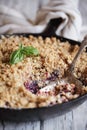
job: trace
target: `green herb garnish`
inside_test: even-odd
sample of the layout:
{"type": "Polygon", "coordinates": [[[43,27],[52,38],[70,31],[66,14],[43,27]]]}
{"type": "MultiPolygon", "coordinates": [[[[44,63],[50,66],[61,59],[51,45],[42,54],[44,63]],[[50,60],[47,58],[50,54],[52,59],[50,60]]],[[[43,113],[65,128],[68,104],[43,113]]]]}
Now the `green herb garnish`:
{"type": "Polygon", "coordinates": [[[15,64],[23,60],[24,58],[24,57],[32,55],[37,56],[39,53],[37,49],[32,46],[28,46],[24,47],[22,46],[24,45],[20,44],[19,49],[18,49],[13,52],[12,53],[10,56],[10,64],[15,64]]]}
{"type": "Polygon", "coordinates": [[[26,46],[28,47],[23,47],[22,51],[24,55],[25,54],[26,56],[33,55],[38,55],[39,53],[37,49],[31,46],[26,46]]]}

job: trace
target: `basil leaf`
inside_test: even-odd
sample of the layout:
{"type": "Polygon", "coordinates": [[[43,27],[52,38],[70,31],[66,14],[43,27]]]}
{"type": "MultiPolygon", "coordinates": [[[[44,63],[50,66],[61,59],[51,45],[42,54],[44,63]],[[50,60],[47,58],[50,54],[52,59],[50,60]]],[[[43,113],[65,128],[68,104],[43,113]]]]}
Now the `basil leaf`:
{"type": "Polygon", "coordinates": [[[23,47],[22,51],[24,55],[25,54],[27,56],[31,55],[35,55],[35,56],[39,54],[39,51],[35,48],[31,46],[26,46],[28,47],[23,47]]]}
{"type": "Polygon", "coordinates": [[[20,43],[19,48],[20,50],[24,48],[23,47],[22,43],[20,43]]]}
{"type": "Polygon", "coordinates": [[[10,64],[15,64],[23,60],[24,58],[24,54],[22,54],[20,50],[17,50],[13,52],[10,57],[10,64]]]}
{"type": "Polygon", "coordinates": [[[19,49],[13,52],[12,53],[10,57],[10,64],[15,64],[23,60],[24,59],[24,55],[25,56],[35,55],[35,56],[39,54],[38,50],[35,48],[31,46],[23,47],[22,43],[21,45],[20,43],[19,49]]]}

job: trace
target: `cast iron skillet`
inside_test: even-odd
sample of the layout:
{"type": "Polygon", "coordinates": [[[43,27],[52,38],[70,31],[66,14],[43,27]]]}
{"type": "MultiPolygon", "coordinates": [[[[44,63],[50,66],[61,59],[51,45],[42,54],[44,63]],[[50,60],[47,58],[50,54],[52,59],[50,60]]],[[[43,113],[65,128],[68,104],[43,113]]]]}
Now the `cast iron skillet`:
{"type": "MultiPolygon", "coordinates": [[[[55,116],[59,116],[65,113],[70,111],[78,106],[84,102],[87,98],[87,94],[84,95],[76,99],[70,101],[66,103],[53,105],[53,106],[44,107],[40,108],[26,109],[14,109],[4,108],[0,108],[0,120],[11,121],[31,121],[42,120],[55,117],[55,116]]],[[[55,36],[56,37],[62,41],[68,41],[71,43],[69,44],[76,45],[76,44],[80,45],[80,42],[79,42],[72,40],[68,39],[58,36],[56,36],[55,32],[57,28],[61,21],[61,19],[54,19],[49,22],[48,26],[44,31],[43,33],[37,34],[32,34],[37,37],[39,36],[39,35],[43,37],[44,38],[48,36],[49,37],[55,36]]],[[[27,37],[31,34],[12,34],[10,35],[6,35],[4,36],[8,37],[12,35],[17,35],[19,36],[23,35],[23,36],[27,37]]]]}

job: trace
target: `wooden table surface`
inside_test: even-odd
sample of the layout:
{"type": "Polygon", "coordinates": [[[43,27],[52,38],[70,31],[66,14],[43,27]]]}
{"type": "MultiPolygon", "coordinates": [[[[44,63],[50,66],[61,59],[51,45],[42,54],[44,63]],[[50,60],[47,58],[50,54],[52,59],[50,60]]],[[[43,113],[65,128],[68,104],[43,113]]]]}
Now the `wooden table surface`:
{"type": "MultiPolygon", "coordinates": [[[[2,121],[0,123],[0,130],[87,130],[87,101],[80,106],[74,110],[62,116],[47,120],[44,121],[30,122],[15,123],[2,121]]],[[[80,0],[80,10],[82,14],[82,15],[84,18],[83,17],[83,21],[86,25],[87,17],[86,17],[87,15],[87,7],[86,9],[87,4],[87,0],[83,0],[83,1],[80,0]]]]}

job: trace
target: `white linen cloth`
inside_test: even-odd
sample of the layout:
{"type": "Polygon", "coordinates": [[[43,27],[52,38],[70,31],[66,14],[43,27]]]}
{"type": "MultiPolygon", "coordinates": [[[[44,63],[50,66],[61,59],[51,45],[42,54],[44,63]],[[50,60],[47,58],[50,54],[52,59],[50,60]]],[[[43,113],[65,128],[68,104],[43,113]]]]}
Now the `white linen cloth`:
{"type": "MultiPolygon", "coordinates": [[[[38,9],[37,13],[36,18],[32,21],[25,16],[22,12],[15,9],[2,4],[0,4],[0,34],[9,33],[25,33],[23,32],[39,33],[43,31],[46,27],[48,22],[52,19],[57,18],[62,18],[62,21],[60,25],[57,29],[56,34],[69,38],[76,40],[78,40],[80,36],[81,24],[82,23],[79,10],[78,11],[77,5],[74,0],[50,0],[49,2],[40,8],[38,9]]],[[[24,5],[24,6],[26,10],[26,5],[24,5]]],[[[24,0],[25,2],[26,4],[26,1],[24,0]]],[[[33,11],[33,6],[32,9],[33,11]]],[[[14,6],[15,8],[15,5],[14,6]]]]}

